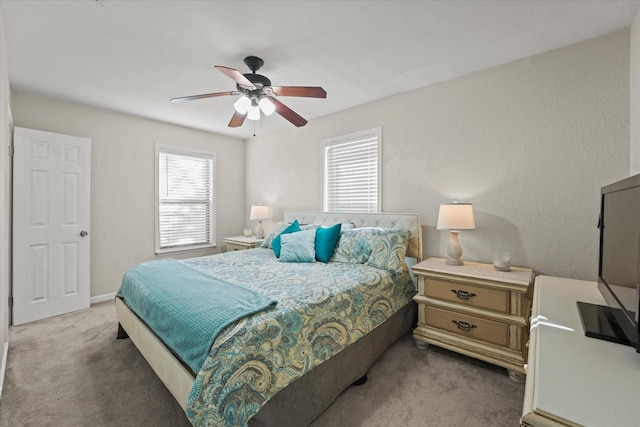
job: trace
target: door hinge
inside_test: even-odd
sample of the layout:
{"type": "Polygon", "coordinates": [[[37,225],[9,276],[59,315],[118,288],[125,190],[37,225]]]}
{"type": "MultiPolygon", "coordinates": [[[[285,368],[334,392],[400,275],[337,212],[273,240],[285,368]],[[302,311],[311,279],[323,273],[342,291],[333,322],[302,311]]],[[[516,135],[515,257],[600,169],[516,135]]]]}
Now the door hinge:
{"type": "Polygon", "coordinates": [[[14,303],[13,296],[10,296],[9,299],[9,307],[13,307],[14,303]]]}
{"type": "Polygon", "coordinates": [[[11,157],[15,156],[14,155],[14,146],[12,145],[9,146],[8,155],[11,157]]]}

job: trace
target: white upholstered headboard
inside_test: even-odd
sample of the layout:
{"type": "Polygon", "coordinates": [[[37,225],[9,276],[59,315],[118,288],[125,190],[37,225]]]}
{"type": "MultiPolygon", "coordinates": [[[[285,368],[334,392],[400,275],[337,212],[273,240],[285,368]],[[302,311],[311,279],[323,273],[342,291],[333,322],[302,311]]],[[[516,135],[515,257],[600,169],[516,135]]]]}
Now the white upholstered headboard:
{"type": "Polygon", "coordinates": [[[398,228],[405,229],[410,232],[410,237],[406,255],[417,258],[419,263],[422,259],[422,233],[420,221],[420,215],[416,213],[345,213],[310,211],[284,211],[284,222],[293,222],[296,218],[300,224],[309,224],[332,225],[338,223],[353,223],[355,227],[375,227],[398,228]]]}

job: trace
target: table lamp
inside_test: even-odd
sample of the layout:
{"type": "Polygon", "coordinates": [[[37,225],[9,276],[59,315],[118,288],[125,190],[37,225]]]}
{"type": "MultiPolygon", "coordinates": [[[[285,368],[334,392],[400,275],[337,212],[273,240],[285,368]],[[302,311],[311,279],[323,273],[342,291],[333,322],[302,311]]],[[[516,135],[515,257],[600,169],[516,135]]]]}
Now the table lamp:
{"type": "Polygon", "coordinates": [[[461,260],[462,250],[459,240],[459,230],[464,230],[475,229],[475,224],[472,206],[470,203],[459,203],[455,200],[454,203],[440,205],[437,226],[437,230],[441,230],[446,229],[450,230],[450,237],[447,252],[448,258],[445,264],[457,266],[463,265],[463,261],[461,260]]]}
{"type": "Polygon", "coordinates": [[[261,205],[252,205],[250,213],[250,220],[256,220],[257,222],[256,233],[256,237],[260,239],[264,237],[264,230],[262,226],[262,220],[268,220],[270,215],[269,210],[269,206],[261,205]]]}

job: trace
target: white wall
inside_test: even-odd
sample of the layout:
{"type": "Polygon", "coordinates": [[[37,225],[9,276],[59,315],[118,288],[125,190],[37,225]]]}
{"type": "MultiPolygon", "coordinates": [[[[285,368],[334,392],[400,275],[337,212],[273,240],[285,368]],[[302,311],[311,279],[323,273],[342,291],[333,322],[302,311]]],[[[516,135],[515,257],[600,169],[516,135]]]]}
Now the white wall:
{"type": "Polygon", "coordinates": [[[635,175],[640,173],[640,82],[640,14],[638,14],[634,20],[631,28],[630,45],[630,175],[635,175]]]}
{"type": "Polygon", "coordinates": [[[490,262],[495,251],[511,251],[513,264],[531,267],[538,273],[595,280],[597,271],[599,192],[602,186],[629,175],[629,31],[625,30],[595,39],[510,63],[311,121],[303,128],[291,128],[276,134],[255,137],[247,143],[247,205],[260,201],[273,207],[273,219],[265,228],[280,220],[284,209],[321,210],[322,203],[321,139],[379,126],[383,132],[383,212],[419,212],[426,228],[424,254],[428,256],[446,256],[447,234],[435,230],[439,203],[448,202],[455,198],[474,204],[477,230],[461,232],[464,259],[490,262]]]}
{"type": "MultiPolygon", "coordinates": [[[[10,218],[10,206],[11,185],[12,181],[8,149],[10,142],[10,88],[8,72],[7,55],[3,20],[0,12],[0,359],[3,355],[4,345],[7,339],[8,325],[8,305],[10,274],[10,231],[11,227],[10,218]]],[[[0,396],[1,396],[4,377],[4,363],[2,359],[0,369],[0,396]]]]}
{"type": "MultiPolygon", "coordinates": [[[[627,176],[630,169],[629,122],[629,30],[620,32],[504,65],[311,121],[307,126],[253,139],[244,144],[239,140],[15,91],[11,100],[15,125],[92,138],[92,296],[116,291],[125,268],[153,258],[153,147],[156,142],[214,150],[218,156],[218,244],[224,236],[239,234],[243,226],[255,226],[245,220],[248,205],[260,202],[272,205],[274,221],[282,218],[283,209],[322,209],[321,139],[382,125],[383,133],[383,211],[420,212],[425,229],[425,256],[445,256],[447,233],[435,231],[438,204],[455,198],[475,204],[477,229],[461,234],[465,260],[491,261],[494,251],[511,251],[514,265],[530,266],[540,273],[594,280],[596,274],[598,193],[601,186],[627,176]]],[[[2,56],[2,94],[8,98],[5,60],[2,56]]],[[[6,104],[3,100],[0,124],[6,125],[6,104]]],[[[0,218],[3,233],[8,232],[6,218],[0,218]]],[[[198,256],[202,252],[189,252],[182,256],[198,256]]],[[[7,150],[3,138],[0,150],[7,150]]]]}
{"type": "Polygon", "coordinates": [[[237,213],[245,211],[244,144],[241,140],[100,109],[18,92],[14,90],[12,94],[12,107],[15,126],[86,137],[92,139],[91,226],[91,296],[113,293],[119,288],[124,271],[135,264],[156,258],[154,250],[154,148],[156,143],[188,147],[216,152],[217,169],[217,250],[195,251],[164,255],[175,258],[193,257],[217,252],[224,247],[222,237],[241,234],[245,220],[237,213]]]}

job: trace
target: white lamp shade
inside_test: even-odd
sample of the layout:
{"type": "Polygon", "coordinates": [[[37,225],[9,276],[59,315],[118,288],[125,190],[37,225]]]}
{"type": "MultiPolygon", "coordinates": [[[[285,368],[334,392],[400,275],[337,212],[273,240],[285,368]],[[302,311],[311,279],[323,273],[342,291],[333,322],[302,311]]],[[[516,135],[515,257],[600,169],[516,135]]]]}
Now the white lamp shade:
{"type": "Polygon", "coordinates": [[[250,120],[259,120],[260,118],[260,108],[256,105],[257,106],[253,106],[249,107],[248,112],[248,116],[246,117],[250,120]]]}
{"type": "Polygon", "coordinates": [[[250,216],[250,220],[257,220],[259,221],[264,220],[268,220],[270,217],[269,206],[261,205],[252,205],[251,207],[250,216]]]}
{"type": "Polygon", "coordinates": [[[258,102],[259,107],[266,116],[269,116],[274,113],[276,108],[274,104],[269,98],[264,97],[260,99],[259,104],[258,102]]]}
{"type": "Polygon", "coordinates": [[[246,96],[242,96],[234,103],[234,107],[238,113],[242,114],[246,114],[249,109],[251,106],[251,100],[246,96]]]}
{"type": "Polygon", "coordinates": [[[440,230],[446,229],[451,230],[460,230],[475,229],[475,224],[472,205],[468,203],[454,203],[450,204],[441,204],[439,210],[437,229],[440,230]]]}

